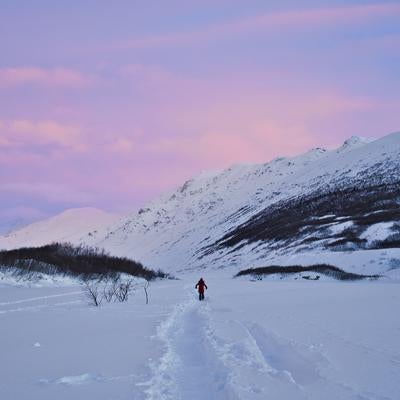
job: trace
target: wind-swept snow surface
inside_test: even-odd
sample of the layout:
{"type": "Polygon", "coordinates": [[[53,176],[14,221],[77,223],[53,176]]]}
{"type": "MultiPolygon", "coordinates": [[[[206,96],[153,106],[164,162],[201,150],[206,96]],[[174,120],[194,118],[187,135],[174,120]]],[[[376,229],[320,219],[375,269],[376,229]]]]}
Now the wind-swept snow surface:
{"type": "Polygon", "coordinates": [[[226,275],[213,273],[203,276],[209,288],[204,302],[198,302],[194,286],[199,276],[186,276],[184,280],[153,282],[150,288],[150,304],[146,305],[143,293],[137,291],[127,304],[113,304],[98,308],[88,307],[78,288],[26,288],[2,287],[0,293],[0,352],[2,356],[0,367],[0,398],[25,400],[68,399],[110,399],[173,400],[266,399],[282,400],[305,399],[326,400],[349,399],[382,399],[397,400],[400,392],[400,321],[397,317],[400,304],[400,284],[395,282],[312,282],[306,281],[274,282],[233,279],[226,275]]]}

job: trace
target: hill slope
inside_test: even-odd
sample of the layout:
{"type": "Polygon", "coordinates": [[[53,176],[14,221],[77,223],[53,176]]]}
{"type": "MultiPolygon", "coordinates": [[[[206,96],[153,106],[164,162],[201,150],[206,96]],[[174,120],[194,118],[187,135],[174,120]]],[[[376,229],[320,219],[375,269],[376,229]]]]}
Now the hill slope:
{"type": "MultiPolygon", "coordinates": [[[[138,212],[121,219],[120,223],[92,235],[84,242],[102,247],[115,254],[136,258],[152,266],[170,271],[207,268],[232,267],[236,269],[252,266],[262,266],[268,261],[274,260],[284,264],[289,262],[288,257],[300,253],[306,258],[321,252],[325,262],[331,262],[330,255],[341,259],[342,267],[357,267],[360,251],[369,261],[377,257],[376,252],[382,247],[387,249],[387,260],[398,256],[400,180],[400,133],[396,133],[372,142],[353,137],[338,149],[329,151],[318,148],[293,158],[278,158],[268,163],[257,165],[239,165],[215,174],[203,174],[187,182],[176,190],[163,196],[138,212]]],[[[382,273],[382,267],[371,266],[365,270],[365,264],[361,273],[382,273]]]]}
{"type": "Polygon", "coordinates": [[[34,223],[0,237],[0,249],[8,250],[23,247],[35,247],[40,246],[54,242],[77,242],[84,232],[88,232],[113,223],[118,220],[119,216],[115,214],[105,212],[99,209],[87,207],[83,208],[70,209],[53,217],[43,220],[34,223]]]}
{"type": "MultiPolygon", "coordinates": [[[[184,183],[181,187],[162,196],[137,212],[126,216],[113,223],[100,223],[94,229],[73,229],[73,234],[65,235],[64,240],[103,248],[114,255],[136,259],[152,268],[173,272],[213,268],[232,268],[232,272],[251,267],[262,267],[266,265],[282,265],[328,263],[356,273],[369,274],[384,273],[397,274],[400,242],[400,133],[395,133],[375,141],[352,137],[339,148],[332,150],[317,148],[292,158],[278,158],[264,164],[252,165],[238,165],[217,173],[205,173],[184,183]]],[[[13,239],[7,238],[9,246],[32,245],[32,236],[39,237],[31,225],[23,236],[17,232],[13,239]]],[[[40,240],[61,241],[60,232],[47,225],[47,234],[40,240]]]]}

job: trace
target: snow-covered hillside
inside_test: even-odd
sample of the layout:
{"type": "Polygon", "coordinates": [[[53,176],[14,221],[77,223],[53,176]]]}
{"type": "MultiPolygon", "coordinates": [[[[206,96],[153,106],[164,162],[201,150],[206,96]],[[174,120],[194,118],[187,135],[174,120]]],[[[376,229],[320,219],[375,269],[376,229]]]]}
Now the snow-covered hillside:
{"type": "MultiPolygon", "coordinates": [[[[205,173],[184,183],[181,187],[162,196],[136,212],[121,218],[115,223],[80,231],[81,235],[70,235],[64,238],[75,243],[81,243],[104,248],[112,254],[129,257],[140,261],[152,268],[160,268],[168,272],[179,272],[207,268],[231,268],[233,273],[240,269],[271,264],[315,263],[326,262],[360,273],[386,273],[397,276],[396,259],[400,258],[400,133],[395,133],[374,141],[352,137],[336,150],[317,148],[292,158],[277,158],[268,163],[255,165],[237,165],[221,172],[205,173]]],[[[32,227],[27,227],[27,235],[15,234],[12,241],[7,237],[8,247],[24,246],[32,243],[59,240],[62,236],[47,225],[46,236],[40,240],[32,227]]]]}
{"type": "Polygon", "coordinates": [[[56,216],[34,223],[5,235],[0,237],[0,249],[10,249],[22,247],[33,247],[54,242],[74,242],[80,238],[83,232],[94,231],[99,228],[113,223],[118,220],[119,216],[115,214],[105,212],[99,209],[87,207],[83,208],[70,209],[56,216]]]}
{"type": "Polygon", "coordinates": [[[265,265],[271,262],[286,264],[293,262],[293,254],[296,262],[331,261],[332,257],[340,260],[340,266],[349,269],[356,268],[360,272],[386,272],[388,265],[381,265],[377,259],[390,260],[399,256],[398,245],[387,243],[385,252],[375,241],[377,231],[385,239],[399,234],[400,133],[395,133],[373,142],[354,137],[346,141],[340,148],[331,151],[317,148],[294,158],[278,158],[262,165],[237,165],[218,173],[201,175],[187,182],[176,190],[163,196],[138,212],[121,219],[119,223],[81,239],[86,243],[104,248],[113,253],[138,259],[148,265],[170,271],[204,268],[230,267],[236,270],[244,267],[265,265]]]}

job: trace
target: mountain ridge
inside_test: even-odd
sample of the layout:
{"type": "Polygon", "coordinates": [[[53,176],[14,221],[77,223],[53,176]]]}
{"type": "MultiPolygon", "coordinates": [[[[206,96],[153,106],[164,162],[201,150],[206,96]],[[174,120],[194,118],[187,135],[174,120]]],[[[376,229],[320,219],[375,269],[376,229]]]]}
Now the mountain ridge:
{"type": "MultiPolygon", "coordinates": [[[[278,157],[269,162],[260,164],[235,165],[219,172],[205,172],[187,181],[176,189],[162,195],[139,210],[107,224],[71,237],[71,241],[76,244],[84,244],[105,249],[112,254],[136,259],[153,268],[161,268],[168,272],[213,268],[230,268],[235,269],[259,265],[272,260],[284,263],[296,253],[307,259],[312,254],[322,253],[319,257],[334,256],[350,268],[354,267],[351,262],[345,261],[355,256],[345,247],[342,257],[338,250],[327,249],[325,241],[334,240],[355,244],[340,236],[343,232],[350,234],[350,222],[358,228],[352,234],[361,236],[369,226],[358,226],[368,220],[364,215],[339,215],[336,209],[338,220],[332,220],[330,226],[322,224],[309,224],[308,218],[320,218],[312,207],[318,194],[325,195],[325,201],[319,200],[321,208],[330,210],[329,196],[335,196],[336,202],[341,203],[341,193],[350,196],[352,189],[360,188],[359,195],[369,197],[379,203],[379,190],[390,191],[388,202],[397,202],[397,189],[396,184],[400,179],[400,133],[396,132],[376,140],[354,137],[349,138],[339,148],[331,150],[316,148],[295,157],[278,157]],[[245,225],[250,233],[249,225],[263,218],[267,221],[257,227],[266,226],[272,217],[271,210],[280,208],[281,216],[293,211],[291,204],[308,209],[311,214],[304,215],[297,221],[298,227],[311,230],[308,234],[323,237],[320,241],[315,240],[307,247],[297,232],[292,241],[273,246],[270,238],[254,248],[252,238],[243,238],[240,248],[219,246],[230,237],[240,238],[236,231],[245,225]],[[336,234],[322,235],[322,231],[329,231],[339,230],[336,234]],[[340,225],[340,218],[348,217],[343,223],[348,225],[340,225]],[[376,189],[378,183],[385,186],[376,189]],[[296,246],[295,236],[300,241],[296,246]]],[[[362,250],[363,257],[374,249],[358,249],[354,247],[354,251],[362,250]]],[[[388,250],[392,258],[392,253],[396,256],[398,248],[388,250]]],[[[395,227],[398,222],[398,216],[395,212],[393,223],[395,227]]],[[[356,204],[358,196],[349,200],[356,204]]],[[[369,246],[368,241],[363,241],[365,247],[369,246]]],[[[384,223],[378,219],[373,223],[384,223]]],[[[389,230],[388,235],[397,233],[389,230]]]]}

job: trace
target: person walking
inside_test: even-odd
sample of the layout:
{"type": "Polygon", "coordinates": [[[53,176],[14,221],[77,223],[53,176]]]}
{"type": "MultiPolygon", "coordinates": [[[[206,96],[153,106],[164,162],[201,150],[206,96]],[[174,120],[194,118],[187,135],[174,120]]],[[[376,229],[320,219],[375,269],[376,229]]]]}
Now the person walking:
{"type": "Polygon", "coordinates": [[[200,279],[196,285],[195,288],[199,289],[198,290],[199,295],[199,299],[200,301],[204,300],[204,289],[208,289],[206,284],[203,279],[204,278],[200,278],[200,279]]]}

